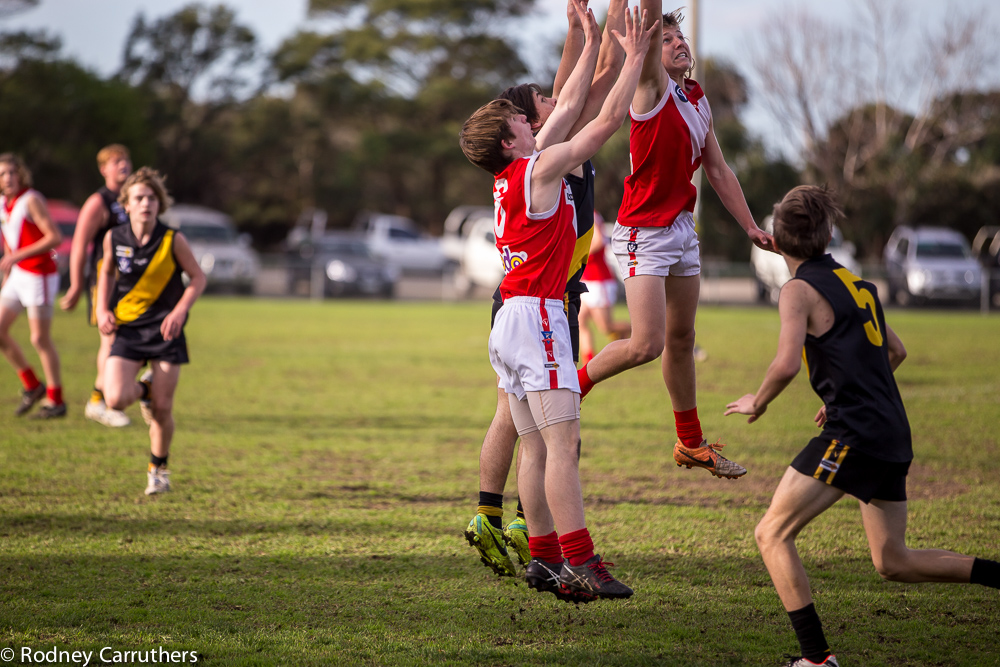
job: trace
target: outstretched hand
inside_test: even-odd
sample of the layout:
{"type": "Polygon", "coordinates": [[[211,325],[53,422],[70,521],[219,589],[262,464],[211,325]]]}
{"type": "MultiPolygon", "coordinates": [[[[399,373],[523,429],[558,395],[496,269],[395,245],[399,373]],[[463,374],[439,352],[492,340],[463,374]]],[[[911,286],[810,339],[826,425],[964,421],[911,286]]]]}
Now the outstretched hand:
{"type": "Polygon", "coordinates": [[[643,30],[642,25],[646,22],[648,12],[643,9],[640,17],[640,8],[636,7],[630,11],[626,11],[625,26],[625,36],[616,30],[611,31],[614,37],[618,40],[626,54],[626,58],[643,58],[654,34],[658,34],[661,30],[662,19],[657,19],[648,30],[643,30]]]}
{"type": "Polygon", "coordinates": [[[585,35],[585,39],[588,44],[595,44],[599,45],[601,41],[601,30],[592,10],[588,8],[588,0],[569,0],[568,12],[571,26],[578,27],[584,31],[585,35]]]}
{"type": "Polygon", "coordinates": [[[760,409],[756,409],[755,402],[756,398],[754,394],[747,394],[737,400],[728,404],[724,416],[728,416],[732,414],[740,414],[749,415],[748,424],[751,424],[758,420],[766,411],[766,406],[760,409]]]}

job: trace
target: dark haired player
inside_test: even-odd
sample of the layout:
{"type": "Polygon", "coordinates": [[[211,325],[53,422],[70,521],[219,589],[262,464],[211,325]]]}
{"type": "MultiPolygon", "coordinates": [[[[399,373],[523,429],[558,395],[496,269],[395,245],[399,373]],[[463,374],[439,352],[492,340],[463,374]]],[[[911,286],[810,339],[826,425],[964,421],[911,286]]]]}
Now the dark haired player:
{"type": "Polygon", "coordinates": [[[939,549],[910,550],[906,545],[906,476],[913,456],[909,423],[893,374],[907,354],[901,341],[887,324],[873,285],[856,277],[825,253],[834,220],[842,214],[829,191],[813,186],[801,186],[789,192],[774,210],[774,241],[794,278],[780,291],[779,308],[781,323],[778,350],[757,393],[746,395],[728,405],[725,414],[747,414],[753,424],[797,374],[804,356],[811,384],[824,403],[814,421],[824,430],[797,455],[781,479],[769,509],[754,532],[762,557],[799,640],[803,657],[790,660],[787,667],[838,666],[827,644],[810,593],[809,582],[795,546],[795,538],[803,528],[847,493],[858,498],[874,565],[884,579],[906,583],[929,582],[975,583],[1000,588],[1000,564],[939,549]]]}

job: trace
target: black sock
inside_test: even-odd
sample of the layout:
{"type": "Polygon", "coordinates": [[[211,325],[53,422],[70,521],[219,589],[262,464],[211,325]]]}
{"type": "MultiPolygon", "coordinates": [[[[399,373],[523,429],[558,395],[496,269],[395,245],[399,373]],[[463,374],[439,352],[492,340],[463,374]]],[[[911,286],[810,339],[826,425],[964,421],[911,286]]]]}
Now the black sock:
{"type": "Polygon", "coordinates": [[[502,528],[502,520],[503,495],[481,491],[479,492],[479,512],[486,515],[490,524],[495,528],[502,528]]]}
{"type": "Polygon", "coordinates": [[[518,502],[516,512],[516,517],[521,519],[525,519],[524,513],[523,506],[519,497],[518,498],[518,502]]]}
{"type": "Polygon", "coordinates": [[[813,662],[819,664],[825,661],[830,654],[829,648],[822,630],[821,623],[813,603],[798,610],[787,612],[797,636],[803,656],[813,662]]]}
{"type": "Polygon", "coordinates": [[[970,583],[974,584],[978,584],[994,588],[1000,589],[1000,563],[975,557],[971,572],[970,583]]]}
{"type": "Polygon", "coordinates": [[[163,457],[161,458],[151,453],[150,458],[150,463],[156,467],[165,467],[167,463],[167,457],[163,457]]]}

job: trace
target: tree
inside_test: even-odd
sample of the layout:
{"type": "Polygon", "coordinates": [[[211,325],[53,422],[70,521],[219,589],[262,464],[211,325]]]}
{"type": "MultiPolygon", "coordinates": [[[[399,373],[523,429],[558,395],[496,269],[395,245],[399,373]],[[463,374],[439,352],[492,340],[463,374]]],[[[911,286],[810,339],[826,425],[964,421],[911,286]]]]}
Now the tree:
{"type": "Polygon", "coordinates": [[[511,46],[498,34],[499,21],[526,13],[533,5],[533,0],[441,0],[429,3],[406,0],[347,2],[340,0],[311,0],[310,16],[338,20],[339,31],[327,35],[304,31],[286,41],[272,56],[275,80],[296,85],[298,123],[310,131],[296,151],[301,159],[302,192],[312,191],[315,203],[329,210],[332,223],[346,225],[362,207],[409,215],[432,229],[439,228],[448,210],[456,204],[469,202],[468,192],[488,191],[456,147],[460,125],[470,113],[527,70],[511,46]]]}

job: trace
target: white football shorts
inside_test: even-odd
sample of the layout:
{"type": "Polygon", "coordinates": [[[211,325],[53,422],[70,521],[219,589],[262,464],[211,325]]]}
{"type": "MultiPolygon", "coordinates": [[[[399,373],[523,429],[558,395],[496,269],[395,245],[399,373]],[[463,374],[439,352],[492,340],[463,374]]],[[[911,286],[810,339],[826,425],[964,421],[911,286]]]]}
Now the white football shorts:
{"type": "Polygon", "coordinates": [[[617,301],[618,289],[618,284],[616,280],[611,279],[607,280],[585,281],[588,291],[580,295],[582,304],[592,309],[599,309],[613,307],[617,301]]]}
{"type": "Polygon", "coordinates": [[[701,273],[699,242],[691,212],[683,211],[669,227],[625,227],[616,222],[612,236],[612,248],[624,278],[640,275],[669,276],[693,276],[701,273]]]}
{"type": "Polygon", "coordinates": [[[500,381],[500,386],[506,393],[516,395],[519,400],[525,400],[526,392],[556,389],[568,389],[576,393],[581,392],[573,357],[568,321],[561,300],[516,296],[505,300],[496,317],[489,341],[490,361],[500,381]]]}
{"type": "Polygon", "coordinates": [[[52,309],[59,286],[59,277],[58,273],[48,274],[38,274],[26,271],[15,265],[0,290],[0,302],[6,308],[18,311],[22,309],[28,309],[29,317],[52,315],[52,309]]]}

